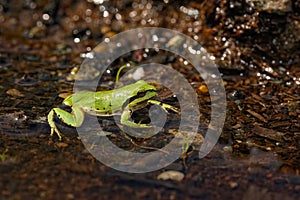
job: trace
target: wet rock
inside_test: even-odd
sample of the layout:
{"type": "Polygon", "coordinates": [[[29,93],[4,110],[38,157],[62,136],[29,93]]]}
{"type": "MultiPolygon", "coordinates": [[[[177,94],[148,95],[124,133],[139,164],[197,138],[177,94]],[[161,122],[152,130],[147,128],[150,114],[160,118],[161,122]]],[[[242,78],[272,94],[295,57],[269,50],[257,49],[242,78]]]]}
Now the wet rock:
{"type": "Polygon", "coordinates": [[[157,176],[157,179],[168,180],[172,180],[177,181],[179,182],[183,180],[184,176],[184,174],[182,172],[170,170],[171,171],[166,171],[162,173],[157,176]]]}

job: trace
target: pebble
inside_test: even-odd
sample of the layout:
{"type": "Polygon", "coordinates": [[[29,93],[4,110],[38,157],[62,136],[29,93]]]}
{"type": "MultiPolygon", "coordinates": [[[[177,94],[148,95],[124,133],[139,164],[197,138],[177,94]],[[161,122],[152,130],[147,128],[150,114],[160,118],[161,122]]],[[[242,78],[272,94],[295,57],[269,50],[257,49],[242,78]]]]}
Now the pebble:
{"type": "Polygon", "coordinates": [[[236,182],[232,182],[234,181],[230,182],[229,181],[229,186],[233,189],[238,187],[238,183],[236,182]]]}
{"type": "Polygon", "coordinates": [[[209,92],[209,91],[206,85],[201,85],[198,89],[201,93],[205,94],[209,92]]]}
{"type": "Polygon", "coordinates": [[[184,174],[182,172],[171,170],[163,172],[157,176],[157,179],[166,180],[170,180],[177,181],[179,182],[183,180],[184,176],[184,174]]]}
{"type": "Polygon", "coordinates": [[[134,80],[139,80],[143,77],[145,73],[143,68],[139,68],[132,74],[134,75],[132,75],[134,80]]]}

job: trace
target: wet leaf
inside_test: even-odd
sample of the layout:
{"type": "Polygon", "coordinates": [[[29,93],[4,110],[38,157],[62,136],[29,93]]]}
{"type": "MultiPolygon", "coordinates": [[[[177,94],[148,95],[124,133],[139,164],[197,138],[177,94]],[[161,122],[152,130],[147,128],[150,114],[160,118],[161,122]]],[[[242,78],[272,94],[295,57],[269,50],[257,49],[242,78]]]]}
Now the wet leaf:
{"type": "Polygon", "coordinates": [[[60,143],[54,144],[59,148],[64,148],[70,146],[68,144],[63,142],[58,142],[60,143]]]}
{"type": "Polygon", "coordinates": [[[24,97],[25,95],[16,89],[10,89],[6,91],[6,93],[12,96],[17,97],[24,97]]]}
{"type": "Polygon", "coordinates": [[[256,118],[264,122],[265,123],[269,122],[266,120],[268,119],[264,119],[266,118],[256,112],[252,110],[249,109],[246,111],[256,118]]]}

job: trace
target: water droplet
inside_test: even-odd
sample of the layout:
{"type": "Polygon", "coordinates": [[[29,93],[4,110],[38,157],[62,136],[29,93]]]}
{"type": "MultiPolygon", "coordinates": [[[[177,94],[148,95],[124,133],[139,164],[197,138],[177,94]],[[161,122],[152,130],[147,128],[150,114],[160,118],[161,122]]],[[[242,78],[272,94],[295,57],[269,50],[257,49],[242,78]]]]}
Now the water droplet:
{"type": "Polygon", "coordinates": [[[122,20],[122,15],[118,13],[115,15],[116,20],[117,19],[118,20],[122,20]]]}
{"type": "Polygon", "coordinates": [[[102,5],[99,7],[100,12],[104,12],[106,9],[106,7],[102,5]]]}
{"type": "Polygon", "coordinates": [[[229,98],[233,100],[240,100],[245,99],[246,95],[243,91],[238,91],[236,90],[234,91],[229,94],[229,98]]]}
{"type": "Polygon", "coordinates": [[[103,13],[103,17],[108,17],[109,16],[109,12],[105,10],[103,13]]]}
{"type": "Polygon", "coordinates": [[[155,42],[157,42],[159,39],[157,35],[152,35],[152,40],[155,42]]]}
{"type": "Polygon", "coordinates": [[[94,57],[94,53],[92,52],[88,52],[86,53],[81,53],[80,56],[82,58],[86,58],[93,59],[94,57]]]}
{"type": "Polygon", "coordinates": [[[80,38],[74,38],[74,43],[79,43],[80,42],[80,38]]]}
{"type": "Polygon", "coordinates": [[[290,82],[286,82],[286,85],[289,86],[293,83],[290,82]]]}
{"type": "Polygon", "coordinates": [[[43,20],[47,21],[47,20],[51,19],[50,18],[49,14],[46,13],[42,15],[43,20]]]}
{"type": "Polygon", "coordinates": [[[91,17],[86,17],[85,20],[87,23],[91,23],[92,21],[91,17]]]}
{"type": "Polygon", "coordinates": [[[215,60],[215,56],[210,56],[211,61],[212,60],[215,60]]]}
{"type": "Polygon", "coordinates": [[[137,13],[136,11],[133,11],[129,13],[129,16],[132,18],[136,17],[137,13]]]}

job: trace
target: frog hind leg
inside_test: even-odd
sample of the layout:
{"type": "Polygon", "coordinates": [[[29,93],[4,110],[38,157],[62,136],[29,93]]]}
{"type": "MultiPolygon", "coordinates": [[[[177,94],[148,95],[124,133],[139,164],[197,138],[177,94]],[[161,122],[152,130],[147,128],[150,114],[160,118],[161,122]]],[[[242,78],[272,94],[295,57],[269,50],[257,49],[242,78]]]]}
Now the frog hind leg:
{"type": "Polygon", "coordinates": [[[79,108],[73,107],[71,113],[68,112],[59,108],[54,108],[49,112],[48,117],[48,122],[51,128],[51,135],[52,137],[55,132],[58,136],[60,141],[62,139],[62,135],[61,133],[56,126],[54,120],[54,114],[56,114],[59,119],[66,124],[71,126],[74,127],[79,127],[82,123],[84,119],[84,115],[83,111],[79,108]]]}

